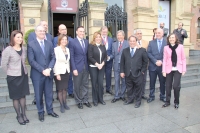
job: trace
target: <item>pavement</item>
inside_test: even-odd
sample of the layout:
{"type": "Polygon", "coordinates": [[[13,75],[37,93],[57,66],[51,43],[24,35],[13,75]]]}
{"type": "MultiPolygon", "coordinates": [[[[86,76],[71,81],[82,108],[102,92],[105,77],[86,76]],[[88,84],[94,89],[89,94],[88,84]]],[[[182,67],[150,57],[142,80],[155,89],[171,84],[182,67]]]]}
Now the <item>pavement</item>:
{"type": "Polygon", "coordinates": [[[172,94],[171,105],[166,108],[161,108],[163,104],[159,99],[159,93],[156,93],[156,99],[152,103],[148,103],[144,99],[140,108],[134,108],[134,104],[127,105],[123,105],[123,101],[118,101],[115,103],[111,103],[111,101],[106,101],[106,105],[101,105],[100,103],[97,107],[87,108],[85,105],[83,109],[78,109],[77,106],[70,106],[70,110],[64,113],[60,113],[59,108],[54,108],[54,111],[61,117],[55,118],[45,115],[45,121],[41,123],[38,119],[37,110],[27,111],[27,116],[31,122],[25,125],[19,125],[16,119],[16,113],[0,114],[0,133],[200,133],[200,86],[194,86],[196,87],[185,88],[181,89],[180,98],[180,105],[179,109],[175,110],[173,105],[173,92],[172,94]]]}

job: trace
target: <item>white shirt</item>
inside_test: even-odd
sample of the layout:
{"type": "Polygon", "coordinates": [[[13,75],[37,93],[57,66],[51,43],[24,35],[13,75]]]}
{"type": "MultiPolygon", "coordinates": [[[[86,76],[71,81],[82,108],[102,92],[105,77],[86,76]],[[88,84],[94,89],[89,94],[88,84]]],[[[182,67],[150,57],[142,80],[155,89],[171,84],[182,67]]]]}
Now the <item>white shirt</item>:
{"type": "Polygon", "coordinates": [[[82,47],[82,44],[81,40],[83,40],[84,49],[85,47],[84,39],[82,39],[77,36],[77,38],[79,41],[82,47]]]}
{"type": "MultiPolygon", "coordinates": [[[[102,56],[102,52],[100,48],[99,49],[100,44],[96,44],[97,47],[100,53],[100,65],[102,61],[101,60],[102,56]]],[[[96,66],[91,64],[90,67],[98,67],[96,66]]]]}
{"type": "MultiPolygon", "coordinates": [[[[136,45],[134,48],[134,54],[135,54],[137,47],[136,45]]],[[[130,46],[130,54],[132,52],[132,48],[130,46]]]]}
{"type": "Polygon", "coordinates": [[[140,40],[139,42],[138,40],[138,44],[142,47],[142,41],[140,40]]]}
{"type": "Polygon", "coordinates": [[[178,70],[177,67],[172,67],[172,71],[177,71],[178,70]]]}
{"type": "Polygon", "coordinates": [[[106,48],[107,51],[108,48],[108,42],[107,38],[109,37],[104,37],[103,35],[103,42],[106,48]],[[105,43],[106,41],[106,45],[105,43]]]}

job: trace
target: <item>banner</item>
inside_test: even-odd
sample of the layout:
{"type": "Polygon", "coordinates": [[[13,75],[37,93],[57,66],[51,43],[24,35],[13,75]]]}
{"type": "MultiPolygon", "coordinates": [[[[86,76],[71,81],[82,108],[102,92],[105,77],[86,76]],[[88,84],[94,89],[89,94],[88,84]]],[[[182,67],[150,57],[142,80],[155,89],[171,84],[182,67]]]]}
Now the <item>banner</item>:
{"type": "Polygon", "coordinates": [[[163,22],[165,23],[165,28],[166,28],[170,29],[169,25],[170,21],[169,23],[170,19],[170,2],[168,1],[159,1],[158,14],[158,27],[160,27],[160,23],[163,22]]]}
{"type": "Polygon", "coordinates": [[[76,13],[78,8],[78,0],[51,0],[51,8],[52,12],[63,13],[76,13]]]}

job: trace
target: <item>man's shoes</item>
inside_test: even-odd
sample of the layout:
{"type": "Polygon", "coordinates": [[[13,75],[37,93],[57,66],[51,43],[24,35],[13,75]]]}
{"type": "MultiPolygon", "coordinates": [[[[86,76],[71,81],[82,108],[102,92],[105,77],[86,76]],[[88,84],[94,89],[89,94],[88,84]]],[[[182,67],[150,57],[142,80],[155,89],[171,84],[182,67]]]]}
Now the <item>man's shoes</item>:
{"type": "Polygon", "coordinates": [[[39,114],[38,116],[40,121],[43,122],[44,120],[44,114],[39,114]]]}
{"type": "Polygon", "coordinates": [[[130,102],[126,101],[122,104],[126,105],[134,103],[133,102],[133,101],[130,102]]]}
{"type": "Polygon", "coordinates": [[[123,101],[127,100],[123,97],[123,98],[121,97],[120,99],[123,101]]]}
{"type": "Polygon", "coordinates": [[[74,98],[74,94],[69,94],[69,97],[74,98]]]}
{"type": "Polygon", "coordinates": [[[67,110],[70,110],[69,106],[66,105],[68,104],[64,104],[64,108],[67,110]]]}
{"type": "Polygon", "coordinates": [[[142,99],[147,100],[148,98],[146,96],[142,96],[142,99]]]}
{"type": "Polygon", "coordinates": [[[103,104],[101,105],[105,105],[107,104],[103,101],[99,103],[103,104]]]}
{"type": "Polygon", "coordinates": [[[108,94],[113,95],[112,91],[106,91],[106,93],[110,93],[108,94]]]}
{"type": "Polygon", "coordinates": [[[180,108],[179,107],[179,104],[175,104],[174,107],[176,109],[180,108]]]}
{"type": "Polygon", "coordinates": [[[166,102],[165,98],[161,99],[159,99],[161,100],[159,101],[166,102]]]}
{"type": "Polygon", "coordinates": [[[113,103],[114,103],[120,99],[115,99],[115,98],[110,102],[113,103]]]}
{"type": "Polygon", "coordinates": [[[151,102],[155,100],[152,98],[148,98],[147,101],[147,103],[150,103],[151,102]]]}
{"type": "Polygon", "coordinates": [[[88,102],[83,104],[85,105],[89,108],[91,108],[92,107],[90,103],[88,102]]]}
{"type": "Polygon", "coordinates": [[[34,97],[34,100],[32,102],[33,105],[36,105],[36,99],[34,97]]]}
{"type": "Polygon", "coordinates": [[[136,103],[134,107],[137,108],[139,108],[141,104],[142,103],[136,103]]]}
{"type": "Polygon", "coordinates": [[[52,115],[50,116],[57,118],[60,116],[55,113],[53,111],[52,113],[48,113],[48,115],[52,115]]]}
{"type": "Polygon", "coordinates": [[[79,109],[83,109],[83,105],[84,104],[80,103],[77,105],[79,109]]]}
{"type": "Polygon", "coordinates": [[[163,108],[167,107],[171,104],[168,103],[165,103],[162,107],[163,108]]]}
{"type": "Polygon", "coordinates": [[[98,103],[93,103],[94,106],[98,106],[98,103]]]}

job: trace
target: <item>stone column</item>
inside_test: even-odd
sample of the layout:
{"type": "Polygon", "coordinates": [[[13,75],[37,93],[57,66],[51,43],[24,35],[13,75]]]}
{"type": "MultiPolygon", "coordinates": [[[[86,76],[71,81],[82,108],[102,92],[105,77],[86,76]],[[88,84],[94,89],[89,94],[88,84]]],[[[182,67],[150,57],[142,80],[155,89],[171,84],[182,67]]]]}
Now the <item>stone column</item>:
{"type": "Polygon", "coordinates": [[[88,0],[89,4],[88,12],[89,32],[89,43],[92,39],[93,35],[94,32],[99,31],[101,27],[105,25],[104,18],[104,12],[106,11],[107,3],[104,2],[104,0],[88,0]]]}
{"type": "Polygon", "coordinates": [[[129,37],[132,33],[133,35],[133,30],[136,29],[141,29],[143,33],[143,39],[148,41],[152,40],[153,32],[153,28],[157,28],[158,16],[158,0],[126,0],[125,4],[128,9],[127,13],[128,12],[130,12],[130,8],[131,8],[129,5],[132,1],[132,8],[131,13],[128,13],[128,18],[130,18],[133,20],[128,20],[130,25],[131,22],[133,26],[129,29],[129,26],[128,28],[128,35],[129,37]],[[133,27],[134,29],[132,29],[133,27]]]}
{"type": "Polygon", "coordinates": [[[26,30],[27,31],[30,29],[34,29],[36,25],[38,25],[41,19],[41,12],[40,12],[43,2],[43,0],[19,0],[20,6],[21,4],[21,10],[22,8],[21,12],[23,12],[23,17],[24,15],[23,19],[24,23],[24,31],[26,34],[26,30]]]}

